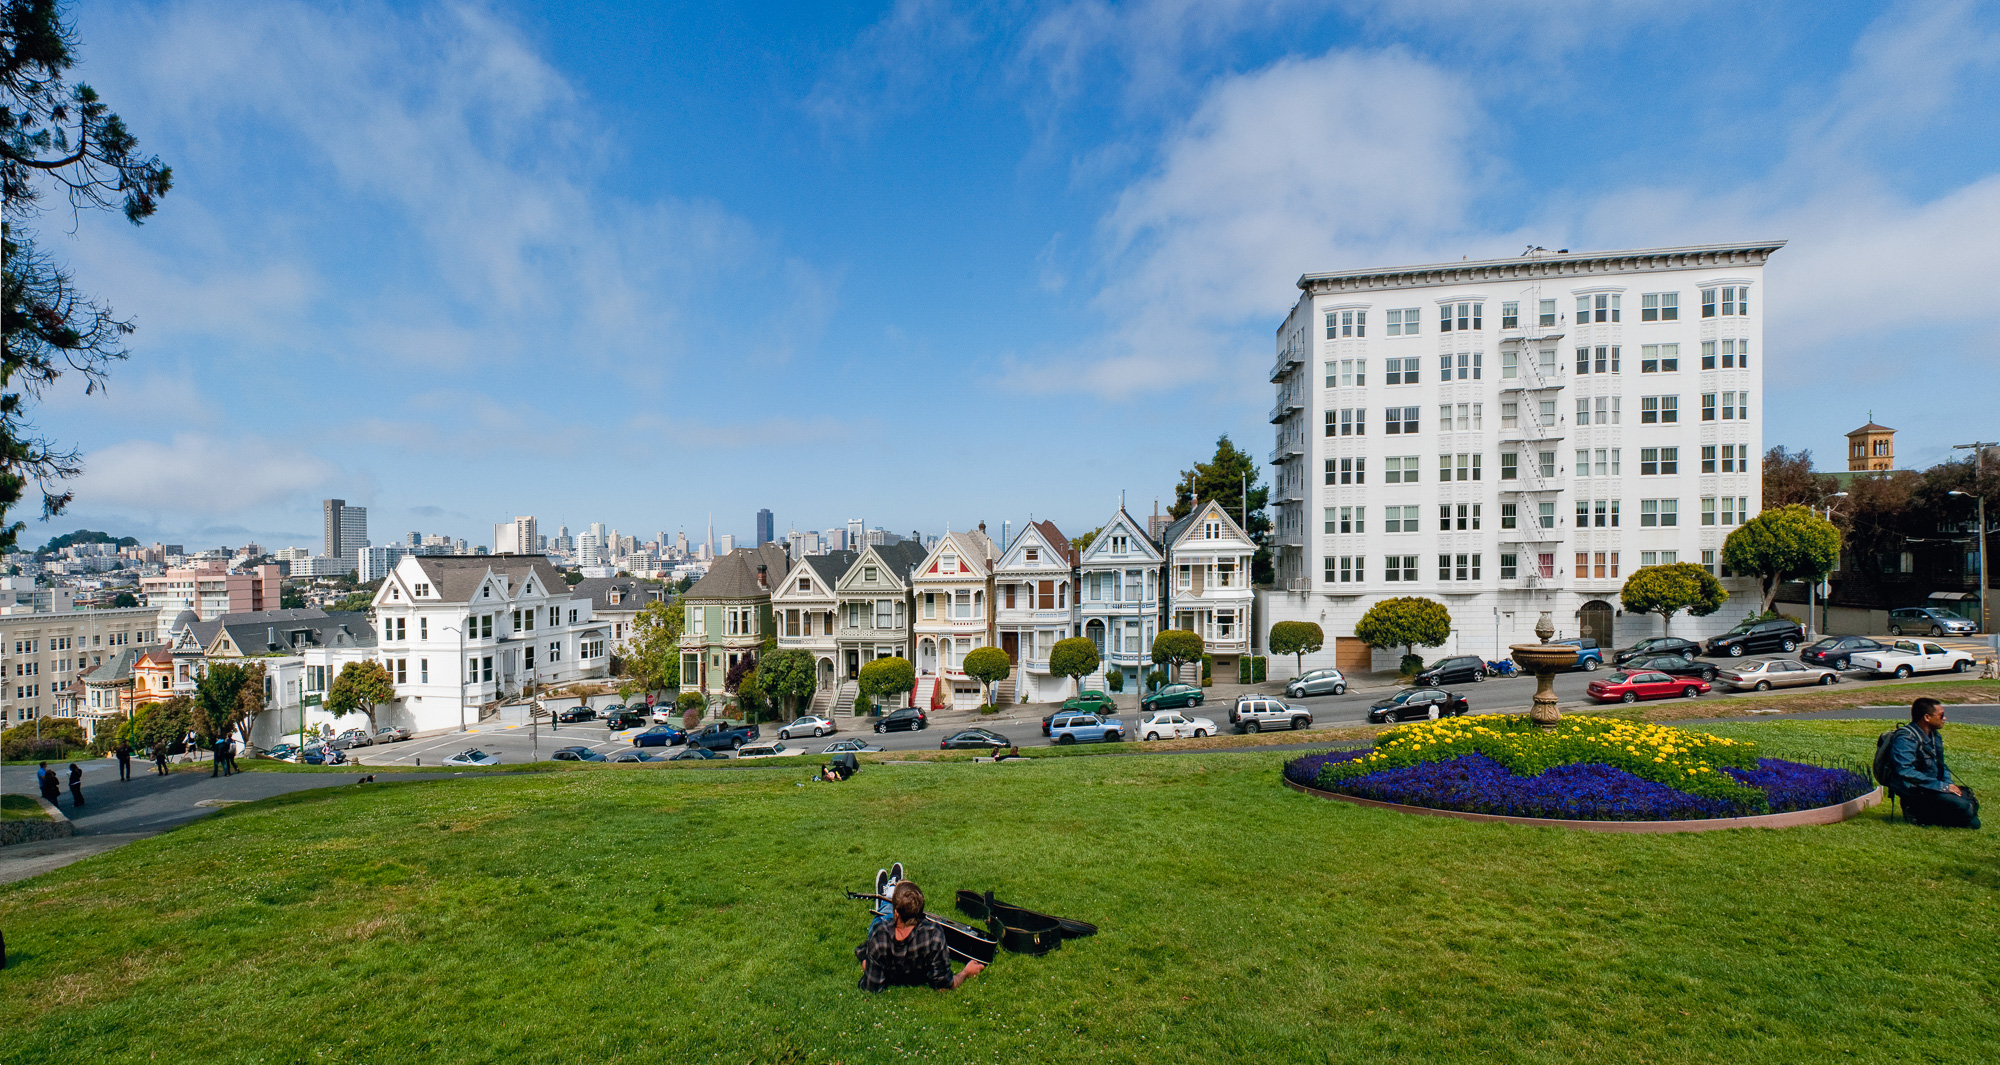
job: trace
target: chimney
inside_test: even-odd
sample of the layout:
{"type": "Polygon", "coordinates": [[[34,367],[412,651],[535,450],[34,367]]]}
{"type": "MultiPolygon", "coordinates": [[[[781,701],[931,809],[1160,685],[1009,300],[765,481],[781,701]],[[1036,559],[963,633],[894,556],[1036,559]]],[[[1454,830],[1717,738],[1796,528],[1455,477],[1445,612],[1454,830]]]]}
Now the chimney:
{"type": "Polygon", "coordinates": [[[758,585],[761,590],[769,591],[769,586],[767,577],[768,573],[768,567],[764,564],[759,564],[756,569],[758,585]]]}

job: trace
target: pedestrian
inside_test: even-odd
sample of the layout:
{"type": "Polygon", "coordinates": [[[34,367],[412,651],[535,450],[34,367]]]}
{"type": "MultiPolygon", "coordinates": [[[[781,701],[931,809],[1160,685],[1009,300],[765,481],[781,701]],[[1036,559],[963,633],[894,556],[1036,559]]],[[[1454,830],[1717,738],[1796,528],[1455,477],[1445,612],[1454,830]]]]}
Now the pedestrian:
{"type": "Polygon", "coordinates": [[[131,751],[128,744],[120,742],[116,749],[116,754],[121,782],[131,781],[131,751]]]}
{"type": "Polygon", "coordinates": [[[37,775],[37,781],[42,797],[53,805],[58,805],[61,793],[61,785],[56,773],[48,768],[48,763],[44,761],[40,763],[37,775]]]}
{"type": "Polygon", "coordinates": [[[82,792],[83,772],[76,763],[70,763],[68,767],[68,780],[72,798],[73,808],[80,808],[85,804],[82,792]]]}
{"type": "Polygon", "coordinates": [[[157,775],[168,775],[168,757],[165,745],[160,743],[155,743],[151,749],[157,775]]]}
{"type": "Polygon", "coordinates": [[[232,774],[238,771],[236,760],[236,746],[231,738],[224,736],[223,745],[227,760],[227,770],[225,775],[232,774]]]}
{"type": "Polygon", "coordinates": [[[1947,719],[1944,707],[1936,698],[1922,697],[1913,701],[1910,722],[1891,733],[1882,757],[1887,763],[1887,773],[1878,773],[1887,791],[1903,801],[1905,818],[1911,824],[1979,829],[1978,802],[1970,787],[1956,782],[1946,764],[1940,729],[1947,719]]]}

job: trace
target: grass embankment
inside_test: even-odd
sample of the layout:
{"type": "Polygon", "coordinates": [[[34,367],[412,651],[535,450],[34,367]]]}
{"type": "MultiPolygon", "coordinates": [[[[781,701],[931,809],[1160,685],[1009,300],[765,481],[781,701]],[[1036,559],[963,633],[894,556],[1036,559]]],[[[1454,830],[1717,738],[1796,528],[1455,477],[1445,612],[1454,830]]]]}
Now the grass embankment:
{"type": "Polygon", "coordinates": [[[48,815],[33,796],[10,793],[0,793],[0,820],[50,820],[48,815]]]}
{"type": "MultiPolygon", "coordinates": [[[[0,917],[15,962],[0,977],[0,1061],[143,1061],[165,1046],[183,1061],[1133,1061],[1977,1061],[2000,1037],[2000,990],[1989,964],[2000,944],[2000,888],[1990,834],[1914,829],[1874,812],[1841,825],[1793,830],[1632,837],[1406,816],[1298,795],[1278,786],[1279,752],[1228,757],[1057,758],[1010,765],[872,766],[847,784],[798,786],[797,766],[721,773],[577,771],[333,789],[233,808],[165,835],[0,890],[0,917]],[[900,858],[943,910],[959,886],[1098,923],[1104,931],[1041,959],[1007,956],[960,992],[859,993],[850,952],[865,923],[859,905],[837,897],[900,858]]],[[[1879,723],[1753,721],[1716,728],[1783,754],[1860,756],[1879,723]]],[[[1949,732],[1953,762],[1975,787],[2000,789],[2000,730],[1958,726],[1949,732]]]]}

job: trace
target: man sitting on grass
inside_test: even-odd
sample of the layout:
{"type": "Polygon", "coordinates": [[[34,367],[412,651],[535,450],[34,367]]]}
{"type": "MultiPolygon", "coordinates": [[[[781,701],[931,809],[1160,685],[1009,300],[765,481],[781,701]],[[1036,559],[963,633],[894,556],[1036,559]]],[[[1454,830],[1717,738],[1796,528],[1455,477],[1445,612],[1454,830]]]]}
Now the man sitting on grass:
{"type": "Polygon", "coordinates": [[[880,991],[890,986],[928,986],[940,990],[954,989],[984,969],[983,963],[973,959],[955,976],[951,971],[944,934],[937,926],[924,920],[924,895],[915,884],[902,880],[892,890],[894,922],[880,921],[873,925],[866,940],[854,952],[865,968],[858,986],[867,991],[880,991]]]}
{"type": "Polygon", "coordinates": [[[1906,818],[1910,823],[1979,829],[1978,801],[1969,787],[1955,782],[1946,764],[1940,732],[1947,717],[1943,705],[1936,699],[1922,696],[1912,703],[1911,723],[1897,729],[1890,739],[1886,755],[1890,771],[1883,783],[1889,792],[1902,800],[1906,818]]]}

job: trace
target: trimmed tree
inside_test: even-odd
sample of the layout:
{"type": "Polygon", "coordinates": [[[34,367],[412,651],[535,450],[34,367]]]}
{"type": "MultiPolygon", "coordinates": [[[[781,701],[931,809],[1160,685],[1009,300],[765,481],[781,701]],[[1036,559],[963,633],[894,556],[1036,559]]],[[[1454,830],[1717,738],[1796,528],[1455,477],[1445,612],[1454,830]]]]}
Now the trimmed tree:
{"type": "Polygon", "coordinates": [[[1188,630],[1166,629],[1156,635],[1151,651],[1151,662],[1168,667],[1167,674],[1170,682],[1178,677],[1181,667],[1201,660],[1205,652],[1205,643],[1201,634],[1188,630]]]}
{"type": "Polygon", "coordinates": [[[1096,646],[1089,638],[1073,637],[1058,641],[1051,650],[1050,667],[1052,672],[1069,677],[1080,694],[1081,678],[1097,670],[1100,663],[1100,657],[1096,646]]]}
{"type": "Polygon", "coordinates": [[[1658,613],[1663,619],[1663,631],[1670,631],[1671,619],[1678,611],[1685,610],[1693,616],[1707,616],[1719,609],[1730,596],[1719,580],[1705,568],[1695,563],[1676,563],[1640,568],[1628,578],[1619,596],[1625,611],[1636,613],[1658,613]]]}
{"type": "Polygon", "coordinates": [[[1297,674],[1303,674],[1302,658],[1304,653],[1316,653],[1324,647],[1324,631],[1316,622],[1283,621],[1273,624],[1267,638],[1268,649],[1274,654],[1294,654],[1297,665],[1297,674]]]}
{"type": "Polygon", "coordinates": [[[1012,662],[1002,648],[990,646],[984,646],[971,650],[964,659],[961,668],[969,676],[982,682],[987,687],[985,703],[990,706],[994,704],[993,686],[1005,679],[1012,672],[1012,662]]]}
{"type": "Polygon", "coordinates": [[[346,663],[329,688],[324,699],[325,708],[337,719],[354,712],[361,712],[368,718],[370,735],[375,731],[374,706],[394,700],[394,684],[388,672],[378,661],[368,661],[346,663]]]}
{"type": "Polygon", "coordinates": [[[857,675],[858,696],[872,705],[877,701],[906,696],[914,688],[916,680],[914,666],[909,660],[899,657],[877,658],[863,665],[857,675]]]}
{"type": "Polygon", "coordinates": [[[1422,659],[1413,651],[1416,646],[1439,647],[1449,639],[1451,624],[1449,612],[1444,605],[1424,597],[1396,597],[1377,602],[1355,626],[1355,635],[1371,647],[1386,649],[1401,646],[1404,650],[1401,667],[1403,673],[1413,673],[1421,669],[1422,659]]]}
{"type": "Polygon", "coordinates": [[[1761,612],[1770,612],[1780,584],[1795,579],[1817,580],[1832,570],[1839,557],[1842,537],[1838,528],[1802,504],[1766,510],[1738,527],[1723,543],[1722,562],[1734,571],[1758,575],[1761,591],[1761,612]]]}
{"type": "Polygon", "coordinates": [[[766,696],[781,701],[780,705],[795,716],[800,701],[812,698],[817,686],[816,663],[811,652],[803,649],[791,649],[772,652],[761,658],[757,671],[759,682],[766,696]]]}

